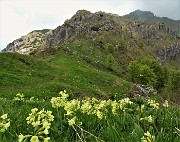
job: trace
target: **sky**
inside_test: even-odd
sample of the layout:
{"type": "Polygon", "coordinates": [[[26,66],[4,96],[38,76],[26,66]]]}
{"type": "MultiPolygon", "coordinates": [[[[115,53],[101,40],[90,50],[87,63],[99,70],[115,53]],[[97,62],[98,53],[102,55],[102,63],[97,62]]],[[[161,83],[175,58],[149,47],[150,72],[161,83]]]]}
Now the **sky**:
{"type": "Polygon", "coordinates": [[[49,29],[54,29],[58,26],[63,24],[66,19],[70,19],[76,12],[78,10],[83,9],[88,10],[92,12],[103,11],[105,12],[117,14],[121,16],[129,13],[137,9],[145,11],[149,11],[153,12],[156,16],[163,17],[168,17],[175,20],[180,20],[180,0],[0,0],[0,52],[4,48],[10,43],[14,40],[21,37],[21,36],[25,35],[34,30],[49,29]]]}

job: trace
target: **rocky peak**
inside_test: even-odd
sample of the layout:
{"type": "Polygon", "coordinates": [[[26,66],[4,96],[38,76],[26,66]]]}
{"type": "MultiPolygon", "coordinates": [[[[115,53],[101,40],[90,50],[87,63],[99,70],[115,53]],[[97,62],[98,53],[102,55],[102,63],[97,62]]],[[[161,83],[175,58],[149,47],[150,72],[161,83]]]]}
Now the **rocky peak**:
{"type": "Polygon", "coordinates": [[[96,35],[100,32],[103,31],[110,31],[114,30],[114,31],[120,26],[119,23],[119,16],[117,16],[100,11],[95,13],[92,13],[88,11],[84,10],[78,10],[75,15],[73,15],[70,19],[66,20],[62,26],[59,26],[55,29],[53,31],[51,36],[47,38],[46,42],[49,48],[52,44],[61,43],[68,43],[75,39],[75,38],[79,38],[81,37],[86,38],[84,37],[90,38],[96,35]]]}
{"type": "Polygon", "coordinates": [[[135,11],[130,13],[124,16],[129,17],[134,17],[132,18],[136,17],[140,17],[141,19],[141,20],[149,18],[154,18],[155,17],[153,13],[149,11],[142,11],[138,9],[139,10],[135,10],[135,11]]]}

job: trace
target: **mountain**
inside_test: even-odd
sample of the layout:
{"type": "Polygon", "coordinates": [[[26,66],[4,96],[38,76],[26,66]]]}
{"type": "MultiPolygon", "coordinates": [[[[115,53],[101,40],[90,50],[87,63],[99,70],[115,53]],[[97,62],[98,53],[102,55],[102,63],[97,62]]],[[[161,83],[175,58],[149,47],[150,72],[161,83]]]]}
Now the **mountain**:
{"type": "Polygon", "coordinates": [[[138,20],[146,22],[157,23],[164,23],[165,25],[170,27],[177,31],[177,32],[179,35],[180,37],[180,20],[173,20],[166,17],[161,17],[155,16],[152,12],[148,11],[142,11],[138,9],[139,10],[136,10],[126,15],[124,15],[124,17],[128,17],[129,18],[138,20]]]}
{"type": "MultiPolygon", "coordinates": [[[[112,95],[117,95],[119,98],[130,91],[130,88],[133,88],[133,81],[129,79],[128,72],[128,68],[132,61],[142,62],[143,66],[140,71],[146,71],[149,69],[151,71],[151,75],[154,75],[153,71],[157,71],[158,74],[155,78],[155,81],[164,72],[164,76],[167,76],[167,70],[172,69],[180,70],[180,40],[176,31],[174,29],[163,22],[149,22],[149,21],[144,21],[126,16],[119,16],[115,14],[107,13],[101,11],[92,13],[86,10],[78,10],[70,19],[67,19],[64,23],[53,30],[34,31],[10,43],[2,52],[17,52],[22,54],[29,54],[29,55],[21,55],[16,53],[0,53],[0,79],[1,79],[0,94],[4,95],[13,94],[14,92],[23,92],[30,96],[31,94],[39,95],[42,96],[44,93],[49,97],[58,93],[59,90],[69,90],[71,92],[75,93],[75,97],[88,96],[102,97],[107,98],[112,95]],[[147,61],[139,61],[139,58],[151,57],[153,59],[152,61],[147,61]],[[147,61],[148,65],[144,65],[144,62],[147,61]],[[151,68],[148,67],[149,64],[152,64],[151,68]],[[156,67],[162,66],[157,69],[156,67]]],[[[149,12],[145,12],[145,14],[140,14],[151,18],[155,15],[149,12]]],[[[165,83],[167,80],[162,82],[165,83]]],[[[145,80],[151,79],[151,78],[145,80]]]]}

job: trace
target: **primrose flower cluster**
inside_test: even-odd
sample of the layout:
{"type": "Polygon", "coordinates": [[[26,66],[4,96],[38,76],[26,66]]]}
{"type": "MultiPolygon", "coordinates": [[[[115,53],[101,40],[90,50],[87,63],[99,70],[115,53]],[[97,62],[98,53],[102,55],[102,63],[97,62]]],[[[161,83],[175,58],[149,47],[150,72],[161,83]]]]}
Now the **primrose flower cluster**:
{"type": "Polygon", "coordinates": [[[154,142],[155,140],[155,136],[150,134],[150,132],[148,130],[145,134],[144,132],[144,136],[141,138],[141,142],[154,142]]]}
{"type": "MultiPolygon", "coordinates": [[[[153,100],[147,100],[145,104],[141,104],[139,107],[139,104],[130,100],[129,98],[125,98],[118,101],[114,100],[115,101],[109,100],[99,100],[95,98],[90,99],[90,98],[80,101],[76,99],[70,100],[69,102],[68,97],[69,95],[65,92],[67,91],[61,91],[59,97],[53,97],[51,100],[52,107],[57,108],[62,108],[67,112],[63,115],[69,118],[68,119],[69,125],[77,124],[78,117],[77,117],[79,113],[80,113],[88,115],[93,115],[97,117],[99,119],[107,119],[109,113],[110,113],[115,116],[117,116],[120,114],[125,113],[132,114],[136,114],[140,116],[140,118],[138,117],[139,118],[138,121],[146,121],[150,123],[154,122],[153,121],[153,118],[151,114],[155,113],[154,112],[154,110],[158,110],[159,108],[159,103],[158,103],[153,100]],[[148,110],[151,109],[151,111],[148,110]],[[150,111],[149,112],[149,113],[146,112],[150,111]]],[[[167,102],[166,105],[167,107],[167,102]]]]}
{"type": "Polygon", "coordinates": [[[31,111],[31,112],[27,118],[26,117],[27,123],[28,124],[32,125],[33,129],[34,127],[33,135],[26,135],[20,134],[19,137],[19,142],[21,142],[27,139],[30,139],[31,142],[39,142],[41,140],[45,141],[43,142],[48,142],[50,139],[50,137],[48,137],[49,131],[51,124],[51,123],[54,119],[54,116],[52,115],[52,111],[45,111],[44,109],[40,111],[39,112],[37,108],[33,108],[31,111]]]}
{"type": "Polygon", "coordinates": [[[40,99],[33,97],[29,98],[28,100],[27,96],[26,98],[24,94],[19,93],[17,94],[16,95],[13,99],[14,101],[23,102],[31,103],[40,102],[45,102],[45,100],[44,99],[40,99]]]}
{"type": "Polygon", "coordinates": [[[24,94],[22,94],[18,93],[18,95],[17,93],[13,100],[18,101],[24,101],[24,94]]]}
{"type": "Polygon", "coordinates": [[[3,114],[0,118],[0,133],[4,133],[8,128],[10,126],[10,122],[7,116],[7,114],[3,114]]]}

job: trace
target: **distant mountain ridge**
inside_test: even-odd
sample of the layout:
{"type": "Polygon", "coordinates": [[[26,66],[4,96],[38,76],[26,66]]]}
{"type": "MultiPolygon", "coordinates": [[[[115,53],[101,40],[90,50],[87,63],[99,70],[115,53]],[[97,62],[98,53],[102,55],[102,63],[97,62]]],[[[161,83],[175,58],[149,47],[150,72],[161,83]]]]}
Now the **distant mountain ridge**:
{"type": "Polygon", "coordinates": [[[164,23],[169,26],[176,30],[178,33],[179,35],[180,33],[180,20],[173,20],[167,17],[161,17],[155,16],[152,12],[148,11],[142,11],[138,9],[139,10],[136,10],[128,14],[124,15],[124,17],[129,18],[130,18],[146,22],[158,23],[158,22],[160,23],[164,23]]]}

